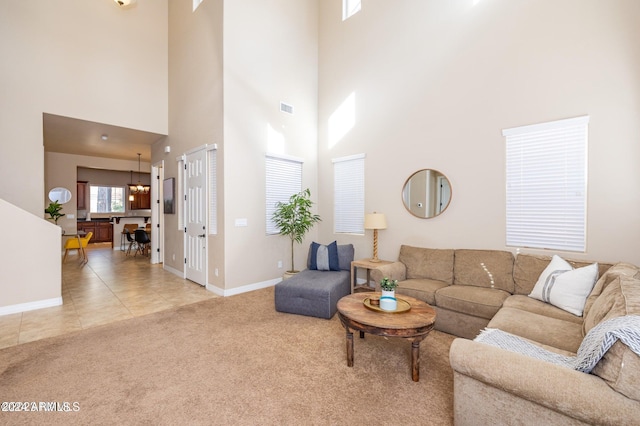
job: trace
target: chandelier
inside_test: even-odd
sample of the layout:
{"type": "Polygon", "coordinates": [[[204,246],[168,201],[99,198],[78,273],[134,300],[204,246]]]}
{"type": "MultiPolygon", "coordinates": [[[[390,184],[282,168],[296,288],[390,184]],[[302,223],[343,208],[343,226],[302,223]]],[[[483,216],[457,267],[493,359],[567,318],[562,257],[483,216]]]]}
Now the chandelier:
{"type": "MultiPolygon", "coordinates": [[[[141,153],[137,153],[138,157],[138,183],[136,184],[131,183],[129,186],[130,194],[137,194],[142,193],[146,194],[149,193],[150,187],[149,185],[143,185],[140,180],[140,169],[141,153]]],[[[131,172],[131,177],[132,175],[132,170],[131,172]]]]}

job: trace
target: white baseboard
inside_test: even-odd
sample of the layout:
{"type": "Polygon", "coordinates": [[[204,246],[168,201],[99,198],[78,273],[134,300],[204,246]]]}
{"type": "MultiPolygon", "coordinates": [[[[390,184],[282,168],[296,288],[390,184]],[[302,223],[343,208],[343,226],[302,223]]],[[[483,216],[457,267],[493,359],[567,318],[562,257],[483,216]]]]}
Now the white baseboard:
{"type": "Polygon", "coordinates": [[[184,272],[171,267],[163,263],[163,269],[179,277],[184,279],[184,272]]]}
{"type": "Polygon", "coordinates": [[[206,289],[212,292],[217,295],[225,297],[239,294],[273,286],[282,281],[282,278],[277,278],[271,280],[250,284],[244,286],[226,290],[225,289],[221,289],[211,284],[207,284],[206,289]]]}
{"type": "Polygon", "coordinates": [[[45,308],[62,305],[63,301],[62,297],[55,298],[25,303],[0,307],[0,316],[29,311],[45,308]]]}

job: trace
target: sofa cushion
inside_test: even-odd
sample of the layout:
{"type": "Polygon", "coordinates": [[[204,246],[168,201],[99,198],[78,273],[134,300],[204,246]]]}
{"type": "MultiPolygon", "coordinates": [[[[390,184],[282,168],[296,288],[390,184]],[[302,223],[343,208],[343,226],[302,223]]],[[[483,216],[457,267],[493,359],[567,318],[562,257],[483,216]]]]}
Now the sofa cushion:
{"type": "Polygon", "coordinates": [[[481,287],[500,289],[510,293],[514,292],[513,270],[514,258],[512,252],[493,250],[475,250],[459,249],[455,251],[454,264],[454,284],[481,287]]]}
{"type": "MultiPolygon", "coordinates": [[[[603,321],[613,318],[626,315],[640,315],[640,279],[619,274],[613,281],[608,284],[594,302],[585,318],[584,327],[585,332],[589,332],[593,327],[603,321]]],[[[592,373],[602,378],[615,390],[635,400],[640,400],[640,357],[620,341],[617,341],[597,364],[592,373]]]]}
{"type": "Polygon", "coordinates": [[[452,285],[442,288],[435,293],[435,302],[438,307],[482,318],[491,319],[501,307],[504,300],[511,295],[503,290],[492,288],[479,287],[462,285],[452,285]]]}
{"type": "Polygon", "coordinates": [[[491,320],[487,327],[490,328],[496,328],[504,331],[533,341],[542,344],[557,348],[575,354],[583,340],[582,331],[582,325],[576,322],[568,321],[539,314],[509,307],[503,307],[491,320]]]}
{"type": "Polygon", "coordinates": [[[436,249],[422,248],[402,245],[400,249],[399,259],[398,260],[406,266],[406,279],[417,278],[423,278],[436,280],[451,284],[453,280],[454,249],[436,249]]]}
{"type": "Polygon", "coordinates": [[[602,273],[599,279],[596,283],[585,304],[584,312],[584,316],[587,316],[590,308],[606,287],[619,276],[625,276],[640,279],[640,267],[624,262],[619,262],[612,266],[602,273]]]}
{"type": "MultiPolygon", "coordinates": [[[[531,293],[539,277],[551,260],[550,256],[527,254],[518,254],[515,260],[514,267],[514,276],[515,290],[514,294],[520,294],[527,295],[531,293]]],[[[574,268],[579,268],[590,265],[595,262],[564,259],[574,268]]],[[[602,276],[612,265],[607,263],[598,262],[599,276],[602,276]]],[[[590,302],[585,303],[585,311],[590,302]]]]}
{"type": "Polygon", "coordinates": [[[571,265],[558,256],[554,255],[551,261],[542,273],[540,277],[529,296],[536,299],[549,303],[577,316],[582,316],[584,307],[586,300],[594,286],[598,277],[598,267],[597,263],[592,264],[581,268],[573,269],[571,265]]]}
{"type": "Polygon", "coordinates": [[[309,265],[309,269],[313,270],[328,271],[336,271],[340,270],[337,246],[337,242],[335,241],[327,245],[323,245],[312,241],[311,248],[311,252],[309,265]]]}
{"type": "Polygon", "coordinates": [[[579,324],[583,324],[583,317],[579,317],[552,305],[532,298],[524,295],[512,295],[505,300],[502,307],[508,307],[522,310],[554,318],[579,324]]]}
{"type": "Polygon", "coordinates": [[[423,301],[430,305],[435,305],[435,295],[436,291],[450,284],[441,281],[429,279],[409,279],[401,282],[399,287],[396,289],[396,293],[410,296],[423,301]]]}

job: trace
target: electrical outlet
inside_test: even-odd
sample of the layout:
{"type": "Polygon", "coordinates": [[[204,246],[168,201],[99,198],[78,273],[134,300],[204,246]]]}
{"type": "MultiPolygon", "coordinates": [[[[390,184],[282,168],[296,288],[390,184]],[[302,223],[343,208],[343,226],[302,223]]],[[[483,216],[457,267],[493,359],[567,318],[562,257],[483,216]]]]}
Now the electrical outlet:
{"type": "Polygon", "coordinates": [[[218,268],[215,268],[214,273],[217,278],[219,274],[218,268]]]}
{"type": "Polygon", "coordinates": [[[282,268],[283,267],[283,263],[280,259],[277,264],[278,268],[282,268]]]}

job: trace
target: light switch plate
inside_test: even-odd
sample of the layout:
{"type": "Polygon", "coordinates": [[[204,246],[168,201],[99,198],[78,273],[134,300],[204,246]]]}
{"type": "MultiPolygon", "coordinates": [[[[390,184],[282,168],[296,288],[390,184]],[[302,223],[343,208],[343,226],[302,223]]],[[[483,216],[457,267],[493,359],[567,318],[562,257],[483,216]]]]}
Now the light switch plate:
{"type": "Polygon", "coordinates": [[[238,227],[246,227],[248,223],[246,218],[238,218],[236,219],[235,220],[235,226],[238,227]]]}

